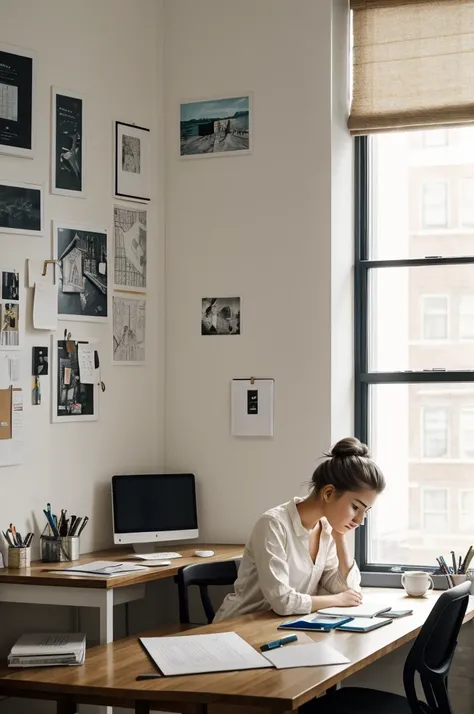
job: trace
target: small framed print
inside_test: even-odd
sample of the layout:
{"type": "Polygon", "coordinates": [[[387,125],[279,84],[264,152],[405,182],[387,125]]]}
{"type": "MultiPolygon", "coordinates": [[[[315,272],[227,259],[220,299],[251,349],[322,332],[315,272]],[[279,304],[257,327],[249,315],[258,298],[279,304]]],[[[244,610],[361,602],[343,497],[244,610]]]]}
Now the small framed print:
{"type": "Polygon", "coordinates": [[[116,121],[115,128],[115,196],[122,199],[147,203],[150,199],[150,129],[116,121]]]}
{"type": "Polygon", "coordinates": [[[253,131],[252,126],[252,94],[248,92],[240,95],[228,95],[219,97],[184,101],[180,103],[179,125],[180,147],[180,157],[185,159],[210,157],[214,158],[242,154],[250,154],[252,150],[253,131]]]}
{"type": "Polygon", "coordinates": [[[0,233],[11,233],[25,235],[42,235],[43,231],[43,187],[40,185],[12,182],[0,179],[0,233]]]}
{"type": "Polygon", "coordinates": [[[81,377],[79,361],[79,342],[59,340],[53,336],[52,341],[52,423],[59,423],[90,421],[97,421],[99,417],[99,392],[96,379],[93,384],[81,383],[81,377]]]}
{"type": "Polygon", "coordinates": [[[34,153],[35,68],[36,52],[0,43],[0,153],[25,158],[34,158],[34,153]]]}
{"type": "Polygon", "coordinates": [[[51,148],[51,193],[56,194],[75,197],[84,197],[84,176],[85,142],[84,133],[85,118],[84,111],[85,103],[84,96],[75,92],[52,87],[52,125],[51,148]]]}

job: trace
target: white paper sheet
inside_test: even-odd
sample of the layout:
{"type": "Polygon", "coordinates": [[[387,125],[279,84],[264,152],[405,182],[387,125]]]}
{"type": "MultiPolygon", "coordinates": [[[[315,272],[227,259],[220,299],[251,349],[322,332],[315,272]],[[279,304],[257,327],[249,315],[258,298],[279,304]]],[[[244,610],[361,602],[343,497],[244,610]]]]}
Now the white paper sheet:
{"type": "Polygon", "coordinates": [[[233,436],[254,437],[273,437],[274,421],[274,379],[255,379],[252,384],[251,380],[239,379],[233,379],[231,385],[231,432],[233,436]]]}
{"type": "Polygon", "coordinates": [[[264,653],[264,657],[267,659],[278,669],[313,666],[327,666],[341,664],[348,664],[350,660],[332,647],[323,643],[313,643],[309,644],[285,645],[272,651],[264,653]]]}
{"type": "Polygon", "coordinates": [[[272,667],[271,663],[267,660],[249,644],[234,632],[203,635],[188,635],[177,637],[140,638],[141,642],[163,675],[182,675],[198,673],[231,671],[264,668],[272,667]]]}
{"type": "Polygon", "coordinates": [[[37,329],[56,331],[57,327],[57,286],[40,283],[35,283],[34,301],[33,308],[33,327],[37,329]]]}
{"type": "Polygon", "coordinates": [[[18,389],[14,389],[12,393],[12,438],[7,440],[0,440],[0,467],[5,466],[17,465],[23,463],[23,419],[24,415],[23,408],[23,392],[18,389]]]}
{"type": "Polygon", "coordinates": [[[9,374],[11,385],[17,383],[20,379],[20,363],[19,352],[18,355],[12,356],[14,355],[9,355],[9,374]]]}
{"type": "Polygon", "coordinates": [[[353,617],[366,617],[370,618],[375,616],[384,611],[391,609],[391,605],[383,598],[375,596],[364,597],[362,604],[355,607],[335,607],[319,610],[320,613],[326,615],[333,615],[353,617]]]}
{"type": "Polygon", "coordinates": [[[90,344],[78,343],[78,362],[80,378],[80,382],[83,384],[95,384],[94,348],[90,344]]]}

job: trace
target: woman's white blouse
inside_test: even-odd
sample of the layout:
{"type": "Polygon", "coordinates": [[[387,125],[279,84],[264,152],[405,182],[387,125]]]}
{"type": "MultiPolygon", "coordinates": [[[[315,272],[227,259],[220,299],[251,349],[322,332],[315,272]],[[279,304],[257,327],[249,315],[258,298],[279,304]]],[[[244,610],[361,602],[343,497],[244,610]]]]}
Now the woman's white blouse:
{"type": "Polygon", "coordinates": [[[296,505],[302,498],[297,497],[264,513],[257,522],[247,543],[234,587],[235,591],[227,596],[215,617],[216,621],[259,611],[272,610],[279,615],[308,614],[312,609],[311,596],[324,592],[334,594],[350,589],[360,590],[360,574],[355,561],[346,579],[339,573],[336,546],[326,519],[322,519],[319,549],[314,564],[309,551],[309,543],[311,532],[303,528],[296,505]]]}

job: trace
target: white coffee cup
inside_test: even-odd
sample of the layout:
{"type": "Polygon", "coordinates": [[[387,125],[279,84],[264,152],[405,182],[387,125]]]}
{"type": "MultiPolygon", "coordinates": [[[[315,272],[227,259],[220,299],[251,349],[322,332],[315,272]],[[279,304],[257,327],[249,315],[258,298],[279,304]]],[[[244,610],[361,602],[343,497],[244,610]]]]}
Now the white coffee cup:
{"type": "Polygon", "coordinates": [[[401,583],[407,594],[411,597],[421,597],[425,595],[427,591],[434,588],[433,580],[428,573],[421,571],[404,572],[401,578],[401,583]]]}

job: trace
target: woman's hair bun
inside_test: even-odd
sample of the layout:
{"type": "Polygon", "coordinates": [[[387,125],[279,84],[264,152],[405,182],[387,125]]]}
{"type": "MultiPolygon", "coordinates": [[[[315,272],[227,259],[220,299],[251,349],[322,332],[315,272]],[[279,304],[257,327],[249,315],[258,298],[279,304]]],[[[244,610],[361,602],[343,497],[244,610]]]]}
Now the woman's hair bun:
{"type": "Polygon", "coordinates": [[[370,457],[370,453],[368,447],[357,439],[353,437],[346,437],[337,442],[332,448],[329,455],[334,458],[344,458],[357,456],[358,457],[370,457]]]}

